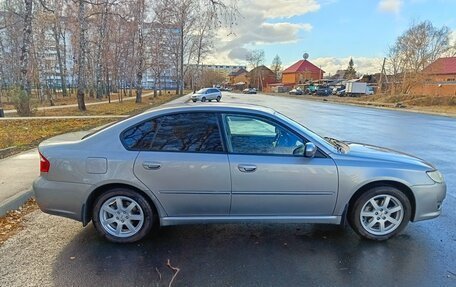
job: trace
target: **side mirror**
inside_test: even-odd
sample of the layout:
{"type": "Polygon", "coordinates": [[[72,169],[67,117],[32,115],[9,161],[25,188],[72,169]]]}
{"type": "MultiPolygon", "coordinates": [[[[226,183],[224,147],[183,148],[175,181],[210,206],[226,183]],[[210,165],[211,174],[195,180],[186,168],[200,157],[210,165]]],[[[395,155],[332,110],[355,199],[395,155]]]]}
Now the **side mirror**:
{"type": "Polygon", "coordinates": [[[313,158],[315,155],[317,151],[317,147],[311,142],[307,142],[305,145],[305,147],[304,156],[309,158],[313,158]]]}

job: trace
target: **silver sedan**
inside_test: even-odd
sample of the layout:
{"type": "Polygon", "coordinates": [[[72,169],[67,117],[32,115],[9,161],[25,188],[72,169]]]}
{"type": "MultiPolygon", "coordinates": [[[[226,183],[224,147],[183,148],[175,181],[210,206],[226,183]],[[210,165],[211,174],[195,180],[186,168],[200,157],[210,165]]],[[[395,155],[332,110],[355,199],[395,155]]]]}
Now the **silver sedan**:
{"type": "Polygon", "coordinates": [[[152,110],[119,122],[75,142],[57,143],[43,143],[39,146],[41,176],[34,181],[34,189],[37,201],[42,211],[78,220],[85,226],[91,221],[102,236],[113,242],[132,242],[143,239],[154,227],[192,223],[281,222],[343,224],[347,221],[361,237],[376,240],[385,240],[402,231],[409,222],[434,218],[440,215],[446,189],[443,177],[433,165],[410,155],[375,146],[321,137],[300,124],[269,108],[239,104],[203,105],[189,105],[167,106],[152,110]]]}

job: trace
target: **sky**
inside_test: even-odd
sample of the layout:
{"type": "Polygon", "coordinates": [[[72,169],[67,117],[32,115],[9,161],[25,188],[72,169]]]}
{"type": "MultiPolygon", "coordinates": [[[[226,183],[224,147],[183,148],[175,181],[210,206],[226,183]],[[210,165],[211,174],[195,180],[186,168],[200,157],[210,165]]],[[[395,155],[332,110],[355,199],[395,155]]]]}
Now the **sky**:
{"type": "Polygon", "coordinates": [[[338,69],[346,69],[350,57],[354,59],[355,67],[359,73],[371,73],[380,72],[383,58],[394,41],[413,23],[429,20],[437,27],[448,26],[452,31],[452,41],[456,41],[456,0],[238,0],[240,15],[235,26],[230,29],[226,27],[218,29],[214,50],[207,60],[207,64],[246,64],[245,58],[248,51],[254,49],[263,49],[265,53],[265,65],[270,66],[275,55],[279,55],[285,68],[302,58],[303,53],[309,53],[309,60],[331,75],[338,69]]]}

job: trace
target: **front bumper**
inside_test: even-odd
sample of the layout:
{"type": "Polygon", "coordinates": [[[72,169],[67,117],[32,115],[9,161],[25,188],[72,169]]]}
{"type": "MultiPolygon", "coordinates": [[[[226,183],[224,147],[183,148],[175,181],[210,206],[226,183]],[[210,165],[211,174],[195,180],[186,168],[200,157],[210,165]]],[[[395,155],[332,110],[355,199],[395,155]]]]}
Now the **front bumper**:
{"type": "Polygon", "coordinates": [[[415,214],[412,221],[418,221],[430,219],[437,217],[441,214],[442,205],[446,195],[446,184],[444,183],[440,184],[436,183],[431,185],[417,185],[411,187],[415,198],[415,214]]]}
{"type": "Polygon", "coordinates": [[[40,176],[33,182],[33,188],[37,203],[41,210],[46,213],[70,218],[78,221],[82,221],[83,206],[88,195],[91,185],[78,183],[50,181],[40,176]]]}

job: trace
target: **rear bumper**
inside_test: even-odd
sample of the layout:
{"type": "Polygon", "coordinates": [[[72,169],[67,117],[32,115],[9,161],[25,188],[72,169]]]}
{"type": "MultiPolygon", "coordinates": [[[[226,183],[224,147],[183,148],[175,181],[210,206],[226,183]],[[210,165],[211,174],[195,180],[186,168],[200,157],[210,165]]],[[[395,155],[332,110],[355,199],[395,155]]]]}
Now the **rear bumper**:
{"type": "Polygon", "coordinates": [[[41,210],[46,213],[65,217],[79,221],[82,221],[83,208],[91,185],[86,184],[51,181],[39,176],[33,183],[33,188],[37,203],[41,210]]]}
{"type": "Polygon", "coordinates": [[[416,203],[415,213],[413,221],[418,221],[430,219],[437,217],[441,214],[442,203],[445,198],[446,194],[446,187],[445,183],[441,184],[437,184],[430,185],[422,185],[412,186],[412,190],[414,194],[416,203]]]}

